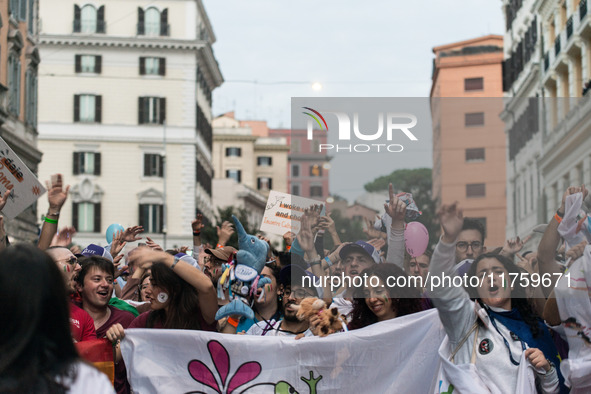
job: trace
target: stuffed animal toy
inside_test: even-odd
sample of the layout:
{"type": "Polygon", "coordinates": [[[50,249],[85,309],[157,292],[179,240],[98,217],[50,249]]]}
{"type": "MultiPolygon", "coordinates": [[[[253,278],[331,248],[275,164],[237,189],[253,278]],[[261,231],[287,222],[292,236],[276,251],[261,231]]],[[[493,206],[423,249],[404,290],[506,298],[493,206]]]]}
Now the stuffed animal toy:
{"type": "MultiPolygon", "coordinates": [[[[238,237],[239,249],[235,254],[234,258],[230,261],[219,281],[223,289],[229,289],[229,295],[232,301],[218,310],[214,319],[219,320],[227,316],[237,315],[247,317],[245,318],[254,319],[254,313],[251,307],[258,288],[263,288],[259,298],[261,299],[265,296],[264,291],[266,285],[271,283],[271,279],[260,276],[267,260],[268,246],[267,242],[247,233],[239,220],[234,216],[232,216],[238,237]]],[[[218,290],[218,297],[220,293],[218,290]]]]}
{"type": "MultiPolygon", "coordinates": [[[[328,309],[324,301],[315,297],[303,299],[299,305],[291,306],[297,310],[296,317],[301,321],[305,320],[309,321],[311,317],[316,316],[320,317],[321,321],[317,327],[317,335],[323,337],[336,332],[341,331],[344,327],[343,321],[339,315],[337,308],[328,309]]],[[[300,334],[296,338],[300,337],[304,334],[300,334]]]]}

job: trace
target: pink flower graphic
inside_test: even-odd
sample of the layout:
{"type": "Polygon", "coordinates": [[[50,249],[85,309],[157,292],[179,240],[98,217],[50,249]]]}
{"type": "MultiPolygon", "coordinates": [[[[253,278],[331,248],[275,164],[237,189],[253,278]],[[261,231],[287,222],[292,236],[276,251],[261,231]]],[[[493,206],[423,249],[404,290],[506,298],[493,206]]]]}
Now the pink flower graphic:
{"type": "Polygon", "coordinates": [[[218,393],[230,394],[239,387],[255,379],[260,373],[262,368],[258,362],[254,361],[247,362],[240,365],[227,382],[227,380],[230,370],[230,360],[228,352],[220,342],[211,339],[207,345],[209,353],[213,362],[221,383],[221,389],[216,378],[210,369],[201,360],[191,360],[188,365],[188,369],[189,373],[194,380],[213,389],[218,393]]]}

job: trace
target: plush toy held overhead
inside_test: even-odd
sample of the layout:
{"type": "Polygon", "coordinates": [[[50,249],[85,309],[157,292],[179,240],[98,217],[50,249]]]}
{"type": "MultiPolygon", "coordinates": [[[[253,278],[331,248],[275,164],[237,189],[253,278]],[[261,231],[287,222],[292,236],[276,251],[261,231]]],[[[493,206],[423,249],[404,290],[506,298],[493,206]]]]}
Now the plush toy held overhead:
{"type": "Polygon", "coordinates": [[[338,313],[338,309],[336,308],[327,309],[324,301],[315,297],[304,298],[299,305],[292,305],[292,308],[297,309],[296,317],[300,320],[310,320],[310,318],[316,315],[322,320],[317,327],[318,328],[316,335],[323,337],[336,332],[340,331],[345,327],[338,313]]]}
{"type": "Polygon", "coordinates": [[[268,244],[264,241],[254,236],[247,233],[239,220],[234,216],[232,216],[238,237],[239,249],[236,253],[235,257],[223,274],[218,283],[225,288],[229,288],[232,301],[218,310],[215,317],[218,320],[227,316],[238,315],[254,319],[254,313],[251,307],[257,288],[263,288],[260,298],[264,298],[264,286],[271,283],[269,278],[261,278],[260,275],[265,265],[268,252],[268,244]]]}

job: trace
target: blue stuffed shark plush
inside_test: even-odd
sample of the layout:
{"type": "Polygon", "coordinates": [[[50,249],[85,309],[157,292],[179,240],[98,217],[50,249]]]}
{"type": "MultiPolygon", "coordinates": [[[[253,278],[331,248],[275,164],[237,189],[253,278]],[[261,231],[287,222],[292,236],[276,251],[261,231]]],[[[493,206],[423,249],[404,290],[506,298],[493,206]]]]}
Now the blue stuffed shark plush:
{"type": "Polygon", "coordinates": [[[239,315],[250,319],[254,319],[254,313],[251,307],[257,288],[263,288],[262,298],[264,294],[264,286],[271,283],[271,279],[262,277],[260,275],[266,263],[269,245],[265,241],[261,240],[254,236],[247,233],[239,220],[234,216],[232,216],[238,236],[239,249],[230,265],[225,271],[220,279],[221,285],[225,288],[229,288],[232,301],[218,310],[215,317],[217,321],[227,316],[239,315]]]}

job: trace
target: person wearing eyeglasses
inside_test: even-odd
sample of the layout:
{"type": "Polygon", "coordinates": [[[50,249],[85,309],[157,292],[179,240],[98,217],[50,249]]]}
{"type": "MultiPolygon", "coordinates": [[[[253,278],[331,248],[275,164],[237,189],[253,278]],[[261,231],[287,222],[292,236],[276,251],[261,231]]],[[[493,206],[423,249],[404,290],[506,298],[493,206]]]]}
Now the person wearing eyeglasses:
{"type": "Polygon", "coordinates": [[[485,230],[481,223],[476,220],[468,218],[464,218],[462,229],[456,241],[456,264],[467,259],[475,259],[482,254],[486,252],[486,247],[484,246],[485,230]]]}
{"type": "MultiPolygon", "coordinates": [[[[68,248],[59,246],[47,248],[46,252],[57,265],[63,277],[66,289],[68,294],[72,294],[76,292],[75,285],[75,278],[81,269],[77,258],[68,248]]],[[[88,313],[81,308],[70,302],[70,325],[73,341],[77,342],[94,339],[97,339],[96,332],[93,319],[88,313]]]]}
{"type": "Polygon", "coordinates": [[[310,275],[299,266],[293,264],[285,267],[279,272],[281,288],[278,292],[284,311],[283,319],[277,320],[272,319],[268,320],[264,319],[251,326],[246,335],[295,337],[301,334],[304,336],[314,336],[313,332],[309,329],[309,322],[306,320],[300,321],[296,316],[297,310],[292,306],[299,305],[304,298],[313,297],[319,297],[315,288],[304,286],[311,282],[303,279],[310,275]]]}

